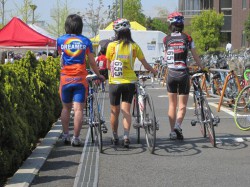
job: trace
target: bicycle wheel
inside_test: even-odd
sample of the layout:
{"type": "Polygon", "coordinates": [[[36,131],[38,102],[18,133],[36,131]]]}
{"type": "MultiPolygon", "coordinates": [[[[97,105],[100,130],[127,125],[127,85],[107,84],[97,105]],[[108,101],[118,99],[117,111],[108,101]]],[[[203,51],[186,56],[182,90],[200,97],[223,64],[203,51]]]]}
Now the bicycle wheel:
{"type": "Polygon", "coordinates": [[[214,126],[213,121],[213,117],[212,112],[208,103],[205,97],[204,96],[202,100],[203,102],[203,108],[204,120],[204,124],[207,130],[207,133],[210,141],[214,148],[215,146],[216,148],[216,140],[214,126]]]}
{"type": "Polygon", "coordinates": [[[137,142],[139,145],[140,141],[140,114],[138,102],[137,98],[137,94],[135,94],[133,99],[132,110],[133,123],[136,123],[134,124],[133,124],[136,129],[137,138],[137,142]]]}
{"type": "Polygon", "coordinates": [[[144,120],[144,127],[146,140],[149,152],[153,154],[155,149],[156,139],[156,120],[154,107],[152,97],[149,95],[148,94],[144,101],[144,109],[143,114],[144,120]]]}
{"type": "Polygon", "coordinates": [[[236,100],[234,108],[234,120],[235,122],[237,127],[241,130],[245,131],[250,130],[250,86],[246,86],[239,94],[236,100]]]}
{"type": "Polygon", "coordinates": [[[206,137],[206,129],[205,125],[203,121],[204,121],[203,108],[203,104],[204,103],[200,102],[200,98],[196,98],[198,97],[196,95],[194,91],[194,99],[195,109],[195,113],[197,117],[197,121],[200,125],[200,130],[202,134],[203,137],[206,137]]]}
{"type": "Polygon", "coordinates": [[[98,103],[97,96],[96,98],[96,93],[92,93],[94,94],[93,101],[93,120],[94,126],[93,124],[95,136],[95,140],[97,140],[98,148],[101,154],[103,152],[103,148],[102,135],[101,125],[100,114],[100,107],[98,103]]]}

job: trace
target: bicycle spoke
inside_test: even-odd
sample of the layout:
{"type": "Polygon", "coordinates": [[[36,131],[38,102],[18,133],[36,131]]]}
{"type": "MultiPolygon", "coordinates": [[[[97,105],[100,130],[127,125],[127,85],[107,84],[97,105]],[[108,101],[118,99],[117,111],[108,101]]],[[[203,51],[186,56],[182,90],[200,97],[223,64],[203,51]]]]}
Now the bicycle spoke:
{"type": "Polygon", "coordinates": [[[210,141],[213,146],[216,147],[216,143],[215,132],[213,123],[213,119],[211,110],[206,99],[204,98],[203,98],[204,100],[203,105],[204,103],[203,108],[205,124],[207,129],[207,133],[210,141]]]}
{"type": "Polygon", "coordinates": [[[206,137],[206,128],[204,122],[203,124],[204,118],[204,117],[202,113],[203,111],[202,106],[203,108],[203,103],[199,103],[202,102],[196,98],[195,94],[194,96],[195,112],[195,113],[197,117],[197,121],[199,122],[200,130],[202,134],[203,137],[206,137]]]}
{"type": "Polygon", "coordinates": [[[150,152],[150,153],[154,153],[155,148],[156,136],[156,119],[155,114],[154,107],[152,99],[150,95],[147,95],[146,100],[145,98],[144,115],[144,125],[146,140],[148,148],[150,152]]]}
{"type": "Polygon", "coordinates": [[[249,130],[250,130],[250,94],[250,86],[247,86],[241,91],[236,100],[234,108],[234,119],[236,124],[239,129],[244,131],[249,130]]]}
{"type": "MultiPolygon", "coordinates": [[[[101,128],[100,111],[100,107],[99,105],[96,97],[94,97],[93,100],[94,116],[94,129],[96,138],[98,145],[98,147],[101,154],[103,152],[102,147],[103,149],[102,134],[101,128]]],[[[96,96],[95,92],[94,95],[96,96]]]]}

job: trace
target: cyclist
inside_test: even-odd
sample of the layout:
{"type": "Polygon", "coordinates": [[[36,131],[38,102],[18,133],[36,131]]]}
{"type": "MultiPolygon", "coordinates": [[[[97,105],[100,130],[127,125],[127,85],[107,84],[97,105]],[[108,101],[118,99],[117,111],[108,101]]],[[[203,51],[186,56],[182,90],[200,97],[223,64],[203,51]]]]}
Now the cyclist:
{"type": "MultiPolygon", "coordinates": [[[[106,48],[102,47],[100,50],[100,51],[96,60],[97,65],[99,69],[101,75],[102,75],[106,78],[104,79],[108,79],[108,74],[107,63],[106,52],[106,48]]],[[[103,91],[105,90],[104,85],[102,85],[103,87],[102,86],[103,91]]],[[[103,83],[106,84],[106,82],[103,83]]]]}
{"type": "Polygon", "coordinates": [[[65,28],[66,34],[62,36],[57,39],[57,47],[58,51],[61,56],[61,64],[60,87],[60,94],[63,106],[61,114],[61,118],[63,130],[62,138],[65,144],[71,143],[72,146],[80,146],[82,143],[79,137],[82,124],[83,116],[83,110],[87,85],[86,74],[87,76],[86,63],[86,57],[88,57],[89,64],[93,70],[101,79],[105,80],[105,78],[100,74],[95,62],[94,57],[92,45],[91,41],[87,38],[85,36],[81,35],[83,26],[82,18],[78,15],[74,14],[70,14],[67,18],[65,22],[65,28]],[[69,127],[70,115],[73,100],[74,116],[74,134],[72,140],[70,141],[69,127]]]}
{"type": "Polygon", "coordinates": [[[189,95],[190,87],[189,72],[188,74],[187,60],[188,50],[190,50],[198,66],[202,69],[201,61],[199,57],[196,52],[193,40],[190,36],[182,32],[184,28],[184,18],[181,13],[177,12],[172,12],[168,17],[167,21],[170,23],[169,28],[171,34],[167,36],[163,39],[165,50],[166,59],[168,66],[167,86],[169,105],[168,109],[168,113],[171,131],[170,134],[170,139],[174,140],[177,139],[183,139],[183,136],[181,126],[186,112],[186,108],[189,95]],[[177,103],[178,105],[178,112],[177,109],[177,103]]]}
{"type": "Polygon", "coordinates": [[[131,36],[130,26],[130,22],[126,19],[119,19],[113,22],[113,26],[114,32],[115,30],[116,40],[108,44],[106,56],[108,61],[108,68],[110,69],[109,82],[109,93],[111,108],[111,116],[110,121],[113,134],[112,142],[116,145],[119,144],[119,140],[117,131],[118,129],[118,122],[120,111],[121,110],[123,117],[122,119],[124,131],[123,142],[124,147],[128,148],[130,143],[129,138],[129,133],[131,125],[131,116],[130,109],[134,93],[135,87],[135,83],[137,79],[136,75],[133,69],[134,65],[135,59],[138,58],[145,68],[150,71],[155,75],[157,74],[155,70],[148,64],[141,49],[138,44],[134,42],[131,36]]]}

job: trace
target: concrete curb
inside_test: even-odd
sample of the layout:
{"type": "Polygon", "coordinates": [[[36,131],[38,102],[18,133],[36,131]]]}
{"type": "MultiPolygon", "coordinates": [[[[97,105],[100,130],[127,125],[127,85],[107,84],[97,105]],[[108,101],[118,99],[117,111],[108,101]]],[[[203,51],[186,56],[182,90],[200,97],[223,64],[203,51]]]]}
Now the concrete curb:
{"type": "Polygon", "coordinates": [[[45,162],[47,158],[57,141],[62,132],[62,125],[60,120],[58,120],[58,121],[54,123],[51,129],[42,141],[40,145],[35,148],[32,153],[25,161],[23,164],[17,171],[13,176],[7,183],[8,184],[4,187],[29,187],[32,182],[45,162]]]}

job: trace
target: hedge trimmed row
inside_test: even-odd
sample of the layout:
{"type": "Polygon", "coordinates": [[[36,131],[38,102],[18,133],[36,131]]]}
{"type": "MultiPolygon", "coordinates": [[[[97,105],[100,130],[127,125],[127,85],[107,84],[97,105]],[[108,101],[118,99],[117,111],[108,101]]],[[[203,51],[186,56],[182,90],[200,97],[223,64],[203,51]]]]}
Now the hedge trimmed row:
{"type": "Polygon", "coordinates": [[[60,73],[59,59],[50,57],[48,57],[46,61],[37,61],[33,53],[28,51],[25,56],[25,57],[13,64],[0,65],[0,187],[8,176],[12,176],[22,163],[30,154],[33,149],[34,149],[39,138],[44,137],[54,123],[60,115],[61,109],[61,104],[58,91],[59,85],[59,71],[60,73]]]}

